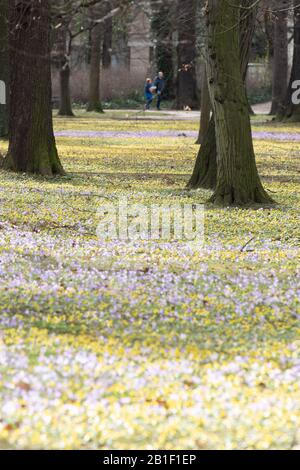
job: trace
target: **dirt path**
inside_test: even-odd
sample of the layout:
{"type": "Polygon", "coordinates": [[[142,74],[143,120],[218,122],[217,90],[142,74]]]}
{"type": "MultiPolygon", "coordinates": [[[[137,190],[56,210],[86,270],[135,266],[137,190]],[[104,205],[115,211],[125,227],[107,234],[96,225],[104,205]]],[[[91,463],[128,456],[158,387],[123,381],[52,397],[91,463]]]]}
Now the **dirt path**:
{"type": "MultiPolygon", "coordinates": [[[[129,112],[131,117],[137,116],[135,117],[139,119],[156,120],[171,120],[196,121],[200,121],[200,111],[189,111],[167,110],[157,111],[154,109],[147,112],[141,109],[142,110],[128,110],[128,114],[129,112]]],[[[271,106],[271,102],[266,102],[268,103],[263,103],[251,106],[256,115],[268,115],[270,111],[271,106]]]]}
{"type": "Polygon", "coordinates": [[[255,114],[262,115],[268,115],[271,109],[271,102],[266,102],[268,103],[263,103],[255,105],[252,106],[252,108],[255,113],[255,114]]]}

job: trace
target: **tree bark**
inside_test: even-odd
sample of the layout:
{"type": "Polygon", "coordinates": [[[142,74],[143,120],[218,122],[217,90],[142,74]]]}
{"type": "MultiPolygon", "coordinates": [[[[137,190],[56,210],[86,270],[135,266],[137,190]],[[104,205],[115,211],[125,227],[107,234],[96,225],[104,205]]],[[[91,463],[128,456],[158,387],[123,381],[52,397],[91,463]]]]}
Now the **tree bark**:
{"type": "Polygon", "coordinates": [[[58,115],[61,116],[67,116],[71,117],[74,116],[72,109],[70,89],[70,65],[66,62],[64,66],[62,66],[59,73],[60,77],[60,101],[58,115]]]}
{"type": "Polygon", "coordinates": [[[89,99],[87,109],[88,112],[94,111],[102,113],[103,109],[100,97],[100,70],[101,48],[101,34],[102,36],[101,24],[94,27],[91,33],[91,57],[90,64],[89,87],[89,99]]]}
{"type": "Polygon", "coordinates": [[[277,120],[288,120],[294,122],[300,122],[300,104],[293,104],[292,99],[293,91],[294,93],[293,84],[294,82],[300,80],[300,8],[298,0],[294,0],[294,41],[293,60],[291,74],[289,82],[285,100],[284,107],[279,109],[277,113],[277,120]]]}
{"type": "MultiPolygon", "coordinates": [[[[105,20],[103,29],[102,52],[102,68],[106,73],[106,87],[107,99],[110,100],[112,99],[112,85],[111,76],[112,54],[113,32],[113,19],[114,18],[110,17],[105,20]]],[[[111,1],[106,4],[108,5],[104,4],[105,10],[104,9],[106,16],[111,12],[112,6],[111,1]]],[[[101,94],[100,92],[99,100],[101,101],[101,94]]]]}
{"type": "Polygon", "coordinates": [[[206,189],[213,189],[216,187],[217,177],[217,163],[216,152],[217,154],[214,117],[212,116],[209,122],[209,126],[202,145],[200,150],[198,153],[195,164],[192,176],[186,188],[193,189],[201,188],[206,189]]]}
{"type": "Polygon", "coordinates": [[[10,8],[10,28],[9,41],[10,63],[10,78],[11,94],[9,124],[9,150],[4,162],[4,167],[12,170],[51,176],[57,174],[64,174],[57,152],[53,129],[51,102],[50,37],[50,16],[48,0],[21,0],[16,3],[11,1],[10,8]]]}
{"type": "Polygon", "coordinates": [[[103,41],[102,54],[102,64],[104,69],[110,69],[111,65],[111,57],[112,43],[113,23],[112,18],[108,18],[105,22],[104,29],[103,41]]]}
{"type": "Polygon", "coordinates": [[[196,0],[178,0],[177,8],[178,20],[178,35],[177,58],[178,65],[177,80],[177,109],[183,109],[184,107],[188,107],[192,109],[199,109],[199,103],[197,97],[197,86],[195,74],[196,44],[196,0]]]}
{"type": "MultiPolygon", "coordinates": [[[[266,8],[264,12],[264,28],[268,45],[268,55],[270,70],[272,70],[272,67],[274,55],[274,22],[272,18],[272,13],[269,8],[266,8]]],[[[267,3],[267,7],[269,6],[267,3]]]]}
{"type": "Polygon", "coordinates": [[[287,83],[288,57],[288,46],[287,23],[287,10],[283,9],[289,6],[287,1],[283,1],[281,6],[282,10],[274,13],[274,48],[273,71],[272,98],[272,104],[270,114],[274,115],[283,109],[286,95],[287,83]]]}
{"type": "Polygon", "coordinates": [[[63,116],[74,116],[72,109],[71,95],[70,88],[70,80],[71,72],[70,67],[71,45],[71,39],[67,45],[68,40],[66,27],[63,24],[59,32],[58,44],[59,52],[59,64],[60,94],[60,99],[58,115],[63,116]]]}
{"type": "Polygon", "coordinates": [[[215,190],[210,200],[215,204],[224,206],[233,205],[239,206],[257,203],[266,203],[270,204],[272,200],[262,187],[257,170],[251,132],[251,128],[245,84],[243,78],[241,62],[240,30],[234,25],[239,25],[241,20],[241,9],[229,2],[220,0],[209,0],[207,11],[207,32],[208,36],[207,51],[209,87],[215,123],[217,154],[217,182],[215,190]]]}
{"type": "MultiPolygon", "coordinates": [[[[254,34],[257,9],[257,7],[253,7],[253,3],[252,0],[245,0],[241,4],[242,9],[240,17],[240,54],[242,76],[245,84],[246,82],[249,60],[251,52],[252,39],[254,34]]],[[[248,111],[250,116],[256,115],[255,114],[250,103],[249,104],[248,96],[246,95],[248,106],[248,111]]]]}
{"type": "Polygon", "coordinates": [[[198,137],[196,143],[199,144],[203,144],[206,135],[209,127],[210,118],[211,110],[211,106],[209,92],[208,82],[207,77],[206,66],[207,65],[203,64],[201,94],[201,106],[200,123],[200,127],[198,137]]]}
{"type": "Polygon", "coordinates": [[[0,102],[0,137],[7,136],[8,132],[8,95],[9,97],[8,88],[9,84],[8,83],[8,30],[7,26],[8,20],[8,0],[1,0],[0,3],[0,70],[1,92],[1,98],[4,98],[3,103],[0,102]]]}

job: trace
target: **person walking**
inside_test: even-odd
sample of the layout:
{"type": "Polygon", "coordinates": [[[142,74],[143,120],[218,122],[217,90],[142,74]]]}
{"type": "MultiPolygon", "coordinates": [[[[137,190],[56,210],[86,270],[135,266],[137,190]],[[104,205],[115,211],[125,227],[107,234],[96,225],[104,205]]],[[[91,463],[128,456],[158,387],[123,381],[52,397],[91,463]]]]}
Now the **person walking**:
{"type": "Polygon", "coordinates": [[[149,78],[147,78],[145,86],[145,97],[146,101],[145,110],[149,110],[153,100],[153,92],[152,94],[153,87],[152,80],[149,78]]]}
{"type": "Polygon", "coordinates": [[[158,111],[160,111],[161,107],[162,96],[165,88],[166,82],[165,84],[164,73],[161,71],[160,71],[155,79],[154,84],[155,89],[156,87],[157,99],[157,104],[156,106],[158,111]]]}

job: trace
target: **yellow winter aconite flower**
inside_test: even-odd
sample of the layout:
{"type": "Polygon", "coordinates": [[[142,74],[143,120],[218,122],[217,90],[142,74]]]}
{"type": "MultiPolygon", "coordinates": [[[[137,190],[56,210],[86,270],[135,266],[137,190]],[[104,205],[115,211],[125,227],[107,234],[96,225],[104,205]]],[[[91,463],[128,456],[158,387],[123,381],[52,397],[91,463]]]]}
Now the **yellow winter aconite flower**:
{"type": "MultiPolygon", "coordinates": [[[[1,365],[0,398],[1,411],[0,442],[5,448],[116,449],[208,449],[286,449],[299,444],[299,336],[300,332],[299,273],[299,186],[296,165],[300,150],[300,142],[288,140],[300,130],[294,125],[278,127],[253,121],[254,144],[262,182],[279,203],[274,208],[250,210],[205,206],[205,244],[196,253],[183,241],[127,241],[99,239],[96,234],[98,209],[107,202],[126,197],[134,204],[197,204],[206,202],[210,193],[206,190],[186,191],[185,187],[192,170],[197,149],[193,143],[199,126],[197,121],[170,121],[117,120],[118,113],[110,112],[100,117],[80,112],[76,120],[55,118],[59,154],[69,175],[50,180],[1,171],[0,282],[0,361],[1,365]],[[268,133],[280,132],[278,139],[270,140],[268,133]]],[[[4,151],[8,144],[0,140],[0,151],[4,151]]]]}
{"type": "Polygon", "coordinates": [[[204,316],[209,315],[209,311],[205,309],[196,309],[195,312],[195,314],[204,316]]]}

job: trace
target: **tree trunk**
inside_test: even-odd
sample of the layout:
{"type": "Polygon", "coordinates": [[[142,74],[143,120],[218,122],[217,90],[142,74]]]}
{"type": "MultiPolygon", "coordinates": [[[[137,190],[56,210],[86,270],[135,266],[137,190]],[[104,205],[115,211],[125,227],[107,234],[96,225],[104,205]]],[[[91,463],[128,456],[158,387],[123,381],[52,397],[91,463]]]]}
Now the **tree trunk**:
{"type": "Polygon", "coordinates": [[[71,44],[70,41],[67,47],[67,31],[64,24],[59,32],[58,46],[59,50],[59,63],[60,71],[59,69],[60,89],[60,99],[58,115],[63,116],[74,116],[72,109],[71,95],[70,90],[70,77],[71,73],[70,66],[71,44]]]}
{"type": "MultiPolygon", "coordinates": [[[[201,188],[215,190],[217,179],[217,155],[216,138],[214,116],[212,116],[209,123],[209,130],[206,134],[197,156],[193,173],[187,187],[193,189],[201,188]]],[[[243,19],[239,23],[240,44],[239,48],[240,52],[240,64],[243,83],[245,83],[249,58],[257,10],[254,7],[247,15],[243,15],[243,19]]],[[[244,0],[244,7],[246,8],[252,5],[252,0],[244,0]]],[[[247,99],[248,113],[249,111],[249,105],[247,99]]]]}
{"type": "Polygon", "coordinates": [[[267,7],[264,12],[264,30],[265,32],[268,45],[268,53],[269,65],[271,71],[273,66],[274,52],[274,22],[272,18],[273,15],[271,10],[267,7]]]}
{"type": "Polygon", "coordinates": [[[173,8],[170,12],[170,4],[159,3],[155,0],[151,0],[152,15],[151,24],[151,29],[153,34],[156,39],[155,52],[155,61],[156,71],[164,71],[165,78],[164,99],[175,99],[174,74],[174,62],[177,61],[177,56],[174,61],[174,57],[173,42],[174,26],[172,22],[174,13],[173,8]]]}
{"type": "Polygon", "coordinates": [[[104,27],[103,43],[102,52],[102,64],[104,69],[110,69],[111,65],[111,58],[112,42],[113,24],[111,16],[110,18],[106,19],[104,27]]]}
{"type": "MultiPolygon", "coordinates": [[[[103,33],[102,50],[102,67],[105,72],[106,70],[106,91],[107,99],[110,100],[112,99],[112,84],[111,75],[112,53],[113,29],[113,21],[112,17],[108,17],[104,23],[103,33]]],[[[108,2],[105,9],[105,15],[109,15],[112,7],[111,2],[108,2]]],[[[102,101],[101,100],[100,95],[98,100],[102,101]]],[[[99,81],[100,84],[100,78],[99,81]]]]}
{"type": "Polygon", "coordinates": [[[255,203],[271,203],[272,199],[268,195],[263,188],[258,175],[255,160],[245,84],[243,78],[241,63],[240,29],[232,26],[239,24],[241,19],[241,9],[227,1],[209,0],[207,11],[207,28],[208,38],[207,49],[208,71],[210,93],[214,115],[217,147],[217,184],[211,202],[222,206],[234,205],[238,206],[255,203]]]}
{"type": "Polygon", "coordinates": [[[101,25],[99,24],[94,27],[91,33],[91,59],[90,64],[89,87],[89,99],[87,109],[88,112],[94,111],[102,113],[103,111],[100,96],[100,70],[101,48],[101,25]]]}
{"type": "Polygon", "coordinates": [[[200,150],[198,153],[195,164],[192,176],[186,188],[193,189],[200,188],[209,189],[213,189],[216,187],[217,175],[216,141],[215,128],[214,117],[212,116],[209,122],[209,126],[202,145],[200,150]]]}
{"type": "Polygon", "coordinates": [[[290,79],[286,96],[285,103],[283,109],[279,109],[277,115],[277,119],[282,120],[288,120],[294,122],[300,122],[300,105],[292,103],[292,96],[295,90],[293,88],[293,83],[300,80],[300,8],[298,0],[294,0],[294,42],[293,61],[290,79]]]}
{"type": "Polygon", "coordinates": [[[195,74],[195,63],[196,55],[195,51],[196,47],[196,0],[178,0],[177,8],[178,20],[178,37],[177,56],[178,62],[177,85],[177,109],[183,109],[184,107],[188,107],[192,109],[199,109],[199,105],[197,97],[197,86],[195,74]]]}
{"type": "Polygon", "coordinates": [[[274,15],[274,49],[273,72],[272,97],[272,105],[270,114],[274,115],[283,109],[286,95],[287,83],[288,57],[288,46],[287,23],[287,10],[283,9],[289,7],[287,1],[283,1],[282,4],[283,11],[277,11],[274,15]]]}
{"type": "Polygon", "coordinates": [[[8,0],[1,0],[0,5],[0,83],[0,137],[7,136],[8,130],[8,104],[7,100],[9,95],[8,90],[8,31],[7,25],[8,21],[8,0]]]}
{"type": "Polygon", "coordinates": [[[12,1],[10,7],[10,32],[9,37],[10,59],[10,80],[11,94],[9,124],[9,150],[4,162],[4,167],[11,170],[40,174],[50,176],[57,174],[65,174],[58,157],[53,130],[51,103],[50,37],[50,23],[49,0],[44,0],[41,4],[40,0],[20,0],[16,5],[12,1]]]}
{"type": "MultiPolygon", "coordinates": [[[[253,7],[253,3],[252,0],[245,0],[240,5],[245,8],[242,12],[240,23],[240,52],[241,68],[243,80],[246,85],[246,81],[248,69],[248,65],[251,52],[252,39],[254,34],[257,9],[257,7],[253,7]],[[250,8],[250,11],[246,10],[250,8]]],[[[255,114],[250,103],[246,94],[247,99],[249,116],[255,115],[255,114]]]]}
{"type": "Polygon", "coordinates": [[[64,66],[60,70],[59,74],[60,78],[60,101],[58,115],[63,116],[70,116],[70,117],[74,116],[72,109],[70,89],[70,68],[68,63],[66,62],[64,66]]]}
{"type": "Polygon", "coordinates": [[[196,143],[199,144],[203,144],[206,135],[209,127],[211,108],[208,84],[206,67],[204,63],[202,73],[203,73],[202,77],[201,96],[201,106],[200,123],[200,127],[198,137],[196,143]]]}

